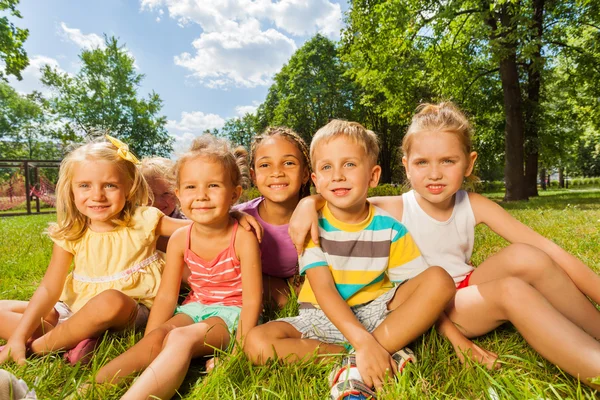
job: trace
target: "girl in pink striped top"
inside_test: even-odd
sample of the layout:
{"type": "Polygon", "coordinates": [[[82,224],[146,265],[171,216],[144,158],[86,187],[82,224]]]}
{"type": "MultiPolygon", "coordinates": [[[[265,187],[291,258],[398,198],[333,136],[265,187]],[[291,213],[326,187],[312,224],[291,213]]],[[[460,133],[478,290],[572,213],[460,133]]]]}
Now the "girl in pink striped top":
{"type": "Polygon", "coordinates": [[[262,305],[262,283],[259,244],[253,233],[238,228],[238,223],[228,213],[241,194],[243,181],[247,178],[246,151],[242,148],[231,150],[227,142],[205,134],[195,140],[190,151],[182,156],[175,165],[177,187],[176,191],[183,212],[194,224],[178,230],[169,239],[165,268],[155,302],[150,314],[144,338],[133,347],[102,368],[97,374],[96,381],[116,383],[129,374],[146,368],[122,399],[145,399],[151,396],[170,399],[182,383],[192,358],[213,354],[215,348],[226,349],[233,340],[231,333],[237,330],[235,344],[242,345],[246,333],[257,324],[262,305]],[[189,283],[192,290],[182,306],[176,306],[182,272],[186,263],[191,271],[189,283]]]}

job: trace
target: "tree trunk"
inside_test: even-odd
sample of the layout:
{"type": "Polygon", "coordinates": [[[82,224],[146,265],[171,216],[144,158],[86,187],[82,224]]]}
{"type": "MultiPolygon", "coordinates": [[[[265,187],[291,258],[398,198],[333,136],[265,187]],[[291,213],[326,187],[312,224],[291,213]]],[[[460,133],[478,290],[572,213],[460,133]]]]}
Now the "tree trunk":
{"type": "Polygon", "coordinates": [[[545,191],[547,189],[546,182],[546,170],[545,168],[541,168],[539,178],[542,189],[543,190],[545,191]]]}
{"type": "Polygon", "coordinates": [[[522,105],[517,66],[516,55],[516,49],[513,47],[504,49],[512,52],[500,61],[500,74],[504,96],[504,106],[506,123],[505,132],[505,164],[504,173],[506,190],[504,200],[506,201],[525,200],[528,198],[525,191],[524,178],[524,123],[522,111],[522,105]]]}
{"type": "Polygon", "coordinates": [[[525,188],[524,165],[524,123],[523,110],[516,55],[517,43],[513,37],[515,28],[510,4],[504,4],[500,13],[492,13],[486,22],[492,29],[491,39],[495,42],[491,47],[500,61],[500,76],[503,90],[504,108],[506,125],[505,130],[505,160],[504,175],[506,191],[504,201],[528,200],[525,188]],[[499,33],[497,16],[503,29],[499,33]]]}
{"type": "Polygon", "coordinates": [[[541,73],[543,66],[543,60],[541,54],[542,41],[544,17],[544,0],[533,0],[533,28],[534,30],[532,39],[535,44],[535,49],[533,53],[527,69],[528,76],[527,93],[527,101],[525,109],[525,163],[525,176],[526,194],[529,196],[538,196],[537,187],[537,175],[539,155],[539,127],[540,111],[539,107],[541,82],[541,73]]]}
{"type": "Polygon", "coordinates": [[[559,188],[565,188],[564,177],[564,169],[563,167],[559,167],[558,172],[558,184],[559,188]]]}

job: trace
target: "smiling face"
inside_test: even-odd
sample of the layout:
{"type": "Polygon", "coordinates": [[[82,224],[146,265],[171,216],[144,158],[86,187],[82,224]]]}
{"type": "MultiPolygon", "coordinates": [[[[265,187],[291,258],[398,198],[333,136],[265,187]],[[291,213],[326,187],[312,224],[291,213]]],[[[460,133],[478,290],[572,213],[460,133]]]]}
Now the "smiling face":
{"type": "Polygon", "coordinates": [[[182,212],[190,219],[200,224],[207,225],[216,225],[228,222],[230,207],[237,201],[242,191],[241,186],[234,186],[230,174],[221,163],[213,159],[201,156],[186,161],[179,169],[179,187],[176,192],[180,202],[182,212]]]}
{"type": "Polygon", "coordinates": [[[286,203],[293,207],[298,203],[300,197],[299,193],[302,186],[308,181],[309,177],[308,166],[304,164],[302,154],[297,145],[279,135],[275,135],[267,138],[261,142],[257,149],[254,157],[255,161],[251,172],[253,180],[258,189],[265,199],[274,203],[286,203]]]}
{"type": "Polygon", "coordinates": [[[311,175],[318,192],[325,198],[332,213],[340,221],[348,223],[358,223],[366,218],[368,211],[366,200],[369,187],[374,187],[378,184],[381,168],[377,165],[373,166],[363,147],[343,136],[338,136],[328,141],[321,142],[314,150],[314,162],[315,172],[311,175]]]}
{"type": "Polygon", "coordinates": [[[150,188],[153,194],[154,200],[152,204],[153,207],[157,208],[161,211],[167,216],[171,215],[176,208],[177,200],[175,195],[172,191],[171,187],[167,181],[159,178],[149,179],[147,181],[150,188]]]}
{"type": "Polygon", "coordinates": [[[127,196],[130,189],[129,185],[123,174],[114,163],[100,160],[87,160],[74,169],[71,188],[77,210],[88,218],[88,227],[94,231],[103,232],[112,230],[115,226],[112,220],[117,219],[125,205],[127,196]]]}
{"type": "Polygon", "coordinates": [[[473,152],[466,154],[458,137],[452,133],[441,131],[429,131],[420,133],[413,138],[409,154],[403,158],[403,163],[406,169],[407,176],[410,181],[412,188],[418,193],[417,199],[422,207],[432,206],[438,209],[447,210],[453,207],[453,196],[461,187],[464,178],[471,174],[477,154],[473,152]]]}

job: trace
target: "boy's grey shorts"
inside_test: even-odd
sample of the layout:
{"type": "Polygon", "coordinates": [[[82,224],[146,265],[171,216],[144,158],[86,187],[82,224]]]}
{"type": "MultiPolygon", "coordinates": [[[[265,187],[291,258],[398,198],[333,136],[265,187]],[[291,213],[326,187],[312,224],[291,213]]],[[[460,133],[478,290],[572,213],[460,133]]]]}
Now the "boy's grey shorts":
{"type": "MultiPolygon", "coordinates": [[[[302,303],[299,312],[299,316],[277,319],[276,322],[285,322],[291,325],[302,334],[302,339],[315,339],[325,343],[335,343],[339,344],[348,343],[347,339],[343,335],[329,319],[321,309],[313,308],[313,306],[307,303],[302,303]]],[[[396,286],[374,300],[364,304],[352,306],[351,309],[360,323],[363,325],[368,332],[373,332],[385,319],[392,310],[388,310],[388,304],[394,296],[399,286],[396,286]]]]}

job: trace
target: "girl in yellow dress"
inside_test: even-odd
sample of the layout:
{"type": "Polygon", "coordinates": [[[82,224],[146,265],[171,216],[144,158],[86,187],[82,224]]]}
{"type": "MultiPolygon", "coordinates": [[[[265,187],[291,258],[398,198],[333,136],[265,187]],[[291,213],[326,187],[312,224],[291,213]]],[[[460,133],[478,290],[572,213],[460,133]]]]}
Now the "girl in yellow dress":
{"type": "Polygon", "coordinates": [[[73,365],[93,350],[98,337],[108,330],[118,331],[130,327],[143,327],[158,289],[164,262],[155,251],[158,236],[170,236],[176,229],[190,222],[168,218],[157,208],[147,207],[149,188],[140,171],[136,166],[139,162],[124,143],[107,136],[108,141],[96,141],[81,146],[73,151],[62,161],[57,186],[57,223],[50,226],[47,233],[54,242],[51,260],[43,279],[30,301],[0,301],[0,337],[9,340],[0,353],[0,364],[10,358],[23,364],[27,352],[42,354],[57,350],[73,349],[66,353],[66,359],[73,365]]]}

